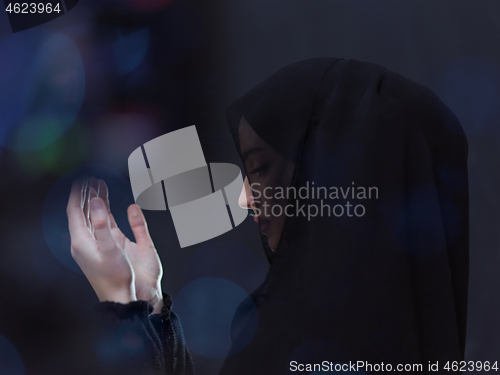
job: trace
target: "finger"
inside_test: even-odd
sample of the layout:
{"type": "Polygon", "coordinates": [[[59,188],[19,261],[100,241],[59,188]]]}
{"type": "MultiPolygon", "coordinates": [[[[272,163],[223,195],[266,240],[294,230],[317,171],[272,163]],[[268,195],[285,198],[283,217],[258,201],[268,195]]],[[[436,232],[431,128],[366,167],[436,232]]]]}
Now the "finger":
{"type": "Polygon", "coordinates": [[[91,200],[90,205],[91,219],[94,229],[94,234],[95,238],[98,242],[99,250],[104,252],[109,251],[116,249],[117,245],[112,235],[110,226],[108,213],[104,202],[101,198],[97,197],[91,200]]]}
{"type": "MultiPolygon", "coordinates": [[[[97,197],[98,195],[96,190],[91,186],[90,181],[88,191],[89,191],[88,196],[88,198],[89,206],[92,199],[97,197]]],[[[93,236],[94,234],[94,230],[92,221],[89,215],[89,228],[92,234],[93,236]]]]}
{"type": "Polygon", "coordinates": [[[91,187],[97,192],[99,188],[98,181],[95,177],[91,176],[89,179],[89,186],[91,187]]]}
{"type": "Polygon", "coordinates": [[[109,198],[109,191],[107,185],[104,180],[100,179],[98,180],[99,186],[99,188],[98,193],[100,198],[105,202],[110,218],[110,224],[111,228],[117,228],[117,225],[113,215],[111,214],[109,198]]]}
{"type": "Polygon", "coordinates": [[[153,243],[149,234],[146,221],[143,214],[141,209],[137,204],[133,204],[129,206],[127,211],[128,215],[128,219],[135,238],[136,242],[138,246],[153,246],[153,243]]]}
{"type": "Polygon", "coordinates": [[[104,180],[100,179],[98,181],[98,195],[104,202],[106,206],[108,212],[110,224],[111,231],[113,235],[115,240],[122,249],[124,248],[125,244],[126,238],[120,230],[117,225],[113,215],[110,210],[109,195],[109,190],[104,180]]]}
{"type": "Polygon", "coordinates": [[[86,180],[80,179],[73,182],[68,202],[67,209],[68,222],[70,233],[71,239],[73,243],[78,242],[83,239],[91,237],[86,227],[85,219],[82,208],[82,197],[86,180]]]}
{"type": "Polygon", "coordinates": [[[98,194],[100,198],[104,201],[107,208],[108,212],[110,212],[109,193],[107,185],[104,180],[100,179],[98,181],[99,190],[98,188],[98,194]]]}
{"type": "Polygon", "coordinates": [[[84,186],[82,190],[82,201],[83,203],[82,208],[85,219],[85,224],[90,230],[90,212],[89,201],[90,203],[89,196],[89,180],[87,179],[84,186]]]}
{"type": "Polygon", "coordinates": [[[82,211],[85,203],[86,189],[88,183],[88,179],[87,177],[83,177],[80,179],[81,185],[81,190],[80,195],[81,199],[80,204],[82,211]]]}

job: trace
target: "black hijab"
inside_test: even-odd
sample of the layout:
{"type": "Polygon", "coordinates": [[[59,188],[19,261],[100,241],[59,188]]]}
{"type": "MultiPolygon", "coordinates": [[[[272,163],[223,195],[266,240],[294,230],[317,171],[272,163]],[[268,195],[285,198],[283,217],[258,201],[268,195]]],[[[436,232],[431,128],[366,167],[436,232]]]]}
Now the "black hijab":
{"type": "MultiPolygon", "coordinates": [[[[290,186],[298,188],[310,185],[343,188],[356,187],[356,196],[325,202],[331,205],[363,204],[365,215],[309,217],[297,214],[286,218],[280,242],[265,282],[253,296],[257,307],[258,327],[250,343],[241,351],[228,357],[220,374],[256,375],[293,373],[290,363],[344,363],[365,361],[371,364],[423,364],[423,373],[428,373],[428,363],[439,363],[441,373],[447,361],[459,361],[464,358],[468,283],[468,209],[467,142],[459,121],[437,96],[428,89],[378,65],[350,59],[316,58],[294,63],[278,71],[226,109],[226,118],[237,146],[240,151],[238,128],[242,115],[265,142],[296,163],[290,186]],[[358,198],[359,187],[376,187],[370,199],[358,198]]],[[[321,199],[310,197],[288,199],[295,205],[321,205],[321,199]]],[[[237,314],[234,326],[240,330],[245,324],[246,303],[237,314]]]]}

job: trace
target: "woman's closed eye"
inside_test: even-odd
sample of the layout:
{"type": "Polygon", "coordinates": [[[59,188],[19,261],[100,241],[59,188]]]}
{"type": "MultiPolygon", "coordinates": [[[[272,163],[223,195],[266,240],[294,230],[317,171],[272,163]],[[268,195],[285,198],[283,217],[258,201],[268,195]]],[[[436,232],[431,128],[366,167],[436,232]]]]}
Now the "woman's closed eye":
{"type": "Polygon", "coordinates": [[[259,166],[250,171],[249,174],[257,174],[258,176],[262,176],[267,170],[267,165],[264,164],[264,165],[259,166]]]}

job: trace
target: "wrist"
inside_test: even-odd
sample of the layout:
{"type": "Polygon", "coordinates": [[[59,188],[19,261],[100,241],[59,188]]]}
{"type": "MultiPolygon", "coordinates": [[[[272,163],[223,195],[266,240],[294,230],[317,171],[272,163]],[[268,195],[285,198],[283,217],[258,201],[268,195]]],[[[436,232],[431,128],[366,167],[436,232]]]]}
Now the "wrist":
{"type": "Polygon", "coordinates": [[[137,300],[134,294],[125,292],[114,292],[110,293],[105,293],[100,295],[98,294],[99,301],[102,302],[114,302],[123,304],[127,304],[134,301],[138,301],[137,300]]]}
{"type": "Polygon", "coordinates": [[[118,303],[127,304],[133,301],[137,301],[134,284],[123,287],[118,288],[111,286],[100,285],[99,287],[94,287],[94,291],[95,291],[100,302],[114,302],[118,303]]]}
{"type": "Polygon", "coordinates": [[[155,291],[152,299],[149,301],[153,308],[153,314],[160,314],[164,304],[162,290],[160,283],[158,283],[157,288],[156,286],[155,291]]]}

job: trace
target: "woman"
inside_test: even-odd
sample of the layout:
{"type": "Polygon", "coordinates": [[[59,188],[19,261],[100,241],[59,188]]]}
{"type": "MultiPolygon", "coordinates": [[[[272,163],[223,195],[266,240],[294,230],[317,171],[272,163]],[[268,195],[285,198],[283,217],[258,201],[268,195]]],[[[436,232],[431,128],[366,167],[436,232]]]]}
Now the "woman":
{"type": "MultiPolygon", "coordinates": [[[[258,327],[250,343],[241,351],[228,357],[220,374],[285,374],[297,371],[354,370],[348,364],[357,363],[361,371],[405,371],[423,374],[464,358],[468,272],[468,217],[467,142],[458,120],[430,90],[380,66],[351,59],[317,58],[298,62],[281,69],[234,103],[226,111],[226,118],[246,170],[246,206],[255,212],[271,267],[264,284],[252,295],[258,314],[258,327]]],[[[128,252],[131,265],[122,257],[110,270],[125,269],[125,279],[118,281],[97,261],[88,260],[82,241],[75,242],[82,248],[72,252],[102,300],[121,302],[120,309],[130,309],[135,298],[153,302],[159,301],[161,270],[148,235],[144,220],[137,207],[131,206],[128,215],[137,240],[149,249],[149,266],[141,269],[141,259],[128,252]],[[118,296],[103,294],[102,290],[120,290],[118,296]]],[[[233,324],[234,340],[245,333],[246,321],[253,312],[244,301],[237,312],[233,324]]],[[[94,224],[94,212],[89,215],[100,247],[100,226],[107,228],[105,213],[102,209],[102,220],[94,224]]],[[[111,225],[110,233],[102,236],[105,246],[112,248],[112,232],[118,230],[111,225]]],[[[90,190],[90,196],[103,196],[99,185],[97,191],[90,190]]],[[[177,324],[177,320],[171,312],[169,326],[177,324]]],[[[182,342],[181,334],[167,337],[182,342]]],[[[189,358],[184,348],[180,358],[189,358]]],[[[170,352],[170,360],[180,354],[170,352]]]]}

